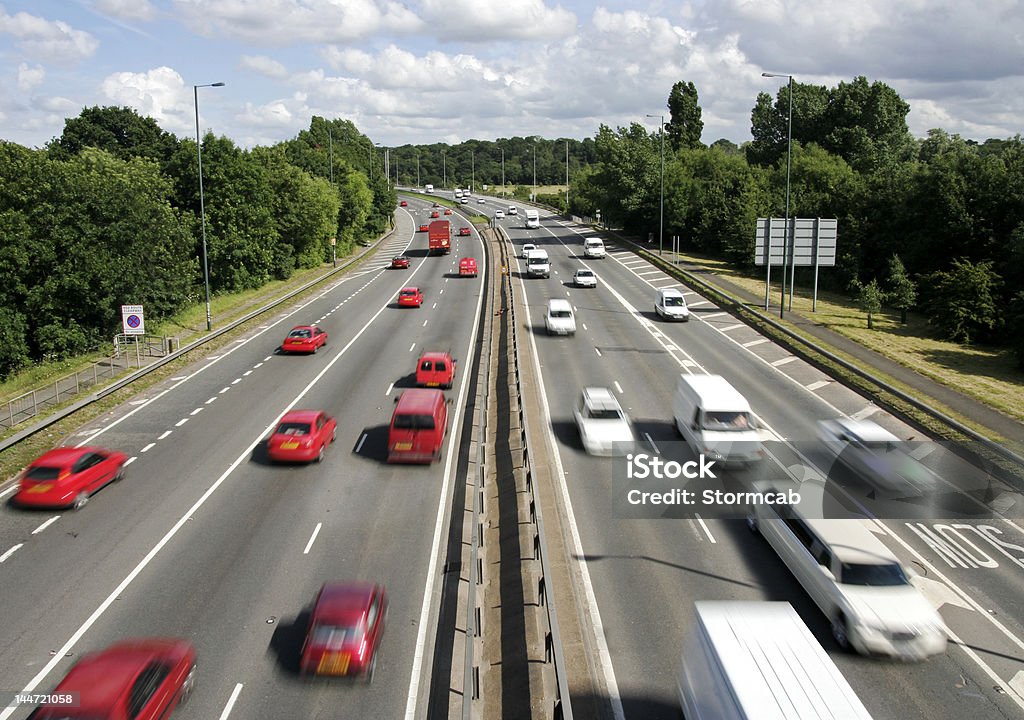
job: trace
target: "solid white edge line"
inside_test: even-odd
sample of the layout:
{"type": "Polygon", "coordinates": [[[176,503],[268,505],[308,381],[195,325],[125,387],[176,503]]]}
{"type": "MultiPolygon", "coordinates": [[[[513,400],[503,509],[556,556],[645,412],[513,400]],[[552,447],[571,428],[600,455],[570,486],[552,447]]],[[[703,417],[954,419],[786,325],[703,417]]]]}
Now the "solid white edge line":
{"type": "Polygon", "coordinates": [[[242,683],[235,684],[235,686],[218,720],[226,720],[229,716],[238,698],[243,687],[242,683]]]}
{"type": "MultiPolygon", "coordinates": [[[[432,598],[439,568],[441,539],[443,534],[443,523],[449,488],[453,478],[453,453],[458,431],[454,430],[450,434],[442,488],[439,500],[436,523],[431,546],[430,559],[418,627],[405,715],[406,720],[415,720],[416,706],[419,694],[419,683],[424,659],[423,654],[426,643],[427,623],[429,617],[432,598]]],[[[458,400],[455,406],[455,417],[452,422],[452,428],[459,428],[466,394],[468,387],[468,373],[462,373],[462,380],[458,400]]],[[[470,338],[465,357],[471,357],[472,350],[476,345],[479,323],[482,312],[484,294],[480,292],[470,338]]]]}
{"type": "Polygon", "coordinates": [[[318,522],[315,527],[304,549],[303,554],[308,554],[310,550],[322,527],[322,522],[318,522]]]}
{"type": "Polygon", "coordinates": [[[49,526],[59,519],[60,515],[57,515],[50,518],[44,522],[31,532],[32,535],[35,535],[45,530],[49,526]]]}
{"type": "Polygon", "coordinates": [[[705,533],[712,544],[718,544],[704,520],[698,513],[694,513],[696,519],[698,523],[705,533]]]}
{"type": "MultiPolygon", "coordinates": [[[[0,555],[0,563],[4,562],[8,559],[18,550],[25,544],[20,543],[15,545],[9,549],[2,555],[0,555]]],[[[9,717],[10,713],[5,714],[7,715],[0,715],[0,720],[2,720],[2,718],[9,717]]],[[[14,708],[9,708],[12,713],[14,708]]]]}

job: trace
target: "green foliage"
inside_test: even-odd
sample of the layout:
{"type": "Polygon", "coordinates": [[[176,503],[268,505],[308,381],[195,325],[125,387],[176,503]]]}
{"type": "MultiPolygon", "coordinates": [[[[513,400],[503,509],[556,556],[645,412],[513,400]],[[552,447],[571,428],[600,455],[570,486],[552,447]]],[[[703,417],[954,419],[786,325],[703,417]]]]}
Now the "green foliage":
{"type": "Polygon", "coordinates": [[[10,307],[0,305],[0,379],[6,379],[9,375],[29,364],[29,349],[26,340],[28,328],[24,315],[10,307]]]}
{"type": "Polygon", "coordinates": [[[867,314],[867,325],[868,329],[873,329],[873,315],[881,311],[884,294],[874,278],[869,283],[865,284],[859,282],[855,283],[856,293],[856,301],[861,310],[867,314]]]}
{"type": "Polygon", "coordinates": [[[944,338],[967,345],[995,328],[999,319],[996,309],[996,293],[1003,281],[993,269],[992,261],[974,263],[962,258],[953,260],[949,269],[935,272],[923,278],[924,296],[924,306],[930,323],[940,330],[944,338]]]}
{"type": "Polygon", "coordinates": [[[902,262],[898,255],[894,254],[889,261],[887,288],[885,295],[886,301],[892,306],[901,311],[901,324],[907,324],[907,311],[917,303],[917,288],[915,283],[910,279],[902,262]]]}
{"type": "Polygon", "coordinates": [[[693,83],[680,81],[673,85],[668,100],[668,108],[670,112],[670,119],[665,128],[671,146],[674,151],[702,147],[701,138],[703,130],[702,112],[699,102],[697,89],[693,83]]]}
{"type": "Polygon", "coordinates": [[[136,157],[146,157],[162,162],[172,155],[177,145],[175,136],[162,130],[152,118],[142,117],[133,109],[126,107],[94,107],[84,108],[78,117],[66,119],[63,134],[49,145],[51,156],[56,159],[66,159],[78,155],[86,148],[91,147],[103,150],[120,159],[130,159],[136,157]]]}
{"type": "Polygon", "coordinates": [[[1015,294],[1009,303],[1006,316],[1007,333],[1010,347],[1016,357],[1019,368],[1024,369],[1024,290],[1015,294]]]}

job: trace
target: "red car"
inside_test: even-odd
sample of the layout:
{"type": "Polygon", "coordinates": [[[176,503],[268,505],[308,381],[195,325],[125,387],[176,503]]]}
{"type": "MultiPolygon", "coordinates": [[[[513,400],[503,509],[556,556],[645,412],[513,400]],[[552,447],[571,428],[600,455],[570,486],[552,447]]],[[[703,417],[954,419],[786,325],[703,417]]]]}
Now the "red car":
{"type": "Polygon", "coordinates": [[[401,255],[393,258],[390,267],[393,269],[408,269],[410,266],[410,259],[405,256],[401,255]]]}
{"type": "Polygon", "coordinates": [[[119,480],[123,477],[127,454],[98,447],[61,447],[47,452],[29,465],[20,476],[20,486],[12,501],[24,507],[71,507],[78,511],[86,504],[90,496],[109,483],[119,480]]]}
{"type": "Polygon", "coordinates": [[[461,258],[459,262],[459,276],[469,276],[476,277],[478,273],[477,263],[476,259],[467,257],[468,258],[461,258]]]}
{"type": "Polygon", "coordinates": [[[426,352],[419,359],[416,372],[416,385],[422,387],[441,387],[447,389],[452,388],[456,366],[456,362],[448,352],[426,352]]]}
{"type": "Polygon", "coordinates": [[[49,703],[40,706],[32,716],[34,720],[95,720],[162,720],[168,717],[176,707],[187,699],[195,684],[196,654],[190,642],[181,639],[145,638],[121,642],[99,652],[86,655],[79,660],[50,695],[77,693],[78,704],[72,708],[67,704],[49,703]]]}
{"type": "Polygon", "coordinates": [[[453,210],[450,208],[446,208],[444,211],[444,215],[451,215],[453,214],[453,210]]]}
{"type": "Polygon", "coordinates": [[[423,300],[423,295],[419,288],[415,287],[406,287],[399,292],[398,299],[398,305],[401,307],[421,307],[423,300]]]}
{"type": "Polygon", "coordinates": [[[419,232],[428,232],[429,228],[428,224],[423,224],[419,226],[418,231],[419,232]]]}
{"type": "Polygon", "coordinates": [[[408,204],[406,200],[401,200],[400,202],[400,206],[402,207],[406,207],[408,204]]]}
{"type": "Polygon", "coordinates": [[[267,452],[270,459],[276,462],[310,462],[314,460],[322,462],[326,447],[336,439],[336,420],[322,411],[310,410],[292,410],[283,416],[267,442],[267,452]]]}
{"type": "Polygon", "coordinates": [[[460,227],[457,234],[460,236],[468,236],[472,233],[469,227],[460,227]]]}
{"type": "Polygon", "coordinates": [[[327,344],[328,336],[327,332],[314,325],[307,326],[297,326],[293,328],[283,342],[280,348],[282,353],[297,352],[316,353],[319,348],[327,344]]]}
{"type": "Polygon", "coordinates": [[[435,210],[430,212],[430,217],[433,218],[439,218],[439,211],[435,210]]]}
{"type": "Polygon", "coordinates": [[[311,674],[338,676],[361,676],[367,684],[373,677],[377,652],[385,625],[387,610],[387,600],[384,587],[376,584],[357,582],[334,582],[324,584],[315,598],[301,657],[300,670],[303,674],[311,674]]]}

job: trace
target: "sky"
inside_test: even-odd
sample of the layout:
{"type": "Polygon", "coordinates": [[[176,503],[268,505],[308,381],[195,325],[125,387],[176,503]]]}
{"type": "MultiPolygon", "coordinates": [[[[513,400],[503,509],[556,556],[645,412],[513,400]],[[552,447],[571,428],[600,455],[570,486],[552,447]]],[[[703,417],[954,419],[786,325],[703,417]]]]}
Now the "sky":
{"type": "Polygon", "coordinates": [[[388,146],[521,136],[592,138],[602,123],[615,128],[639,121],[656,130],[669,94],[676,81],[694,82],[703,112],[705,144],[724,137],[738,144],[750,139],[750,112],[759,91],[775,94],[787,80],[761,77],[762,72],[792,74],[796,81],[832,86],[860,75],[889,84],[912,106],[907,125],[918,138],[934,127],[980,141],[1017,135],[1024,119],[1024,2],[1013,0],[616,0],[598,4],[575,0],[0,0],[0,139],[38,148],[61,134],[65,121],[91,106],[130,106],[180,137],[195,137],[194,85],[223,82],[225,86],[198,90],[202,127],[248,148],[293,138],[315,115],[350,120],[374,141],[388,146]]]}

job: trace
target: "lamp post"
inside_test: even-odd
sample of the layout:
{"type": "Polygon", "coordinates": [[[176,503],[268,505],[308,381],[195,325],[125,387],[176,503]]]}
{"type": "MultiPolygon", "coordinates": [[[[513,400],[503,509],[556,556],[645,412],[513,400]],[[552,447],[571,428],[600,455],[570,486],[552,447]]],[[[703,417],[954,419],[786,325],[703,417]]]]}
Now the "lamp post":
{"type": "Polygon", "coordinates": [[[220,82],[207,84],[194,85],[194,98],[197,144],[199,188],[201,211],[201,225],[202,247],[204,277],[206,312],[207,331],[212,331],[212,321],[210,297],[210,291],[205,224],[205,210],[201,153],[201,142],[198,105],[198,87],[223,87],[226,83],[220,82]]]}
{"type": "Polygon", "coordinates": [[[658,117],[660,122],[659,129],[660,142],[661,170],[660,211],[659,218],[659,258],[663,253],[663,238],[664,216],[664,171],[665,167],[664,158],[664,115],[659,115],[647,114],[646,117],[653,118],[658,117]]]}
{"type": "Polygon", "coordinates": [[[442,150],[443,175],[442,189],[447,189],[446,172],[446,154],[444,150],[442,150]]]}
{"type": "Polygon", "coordinates": [[[536,190],[537,186],[536,177],[536,137],[533,143],[533,194],[531,198],[532,202],[536,202],[536,197],[537,193],[536,190]]]}
{"type": "Polygon", "coordinates": [[[501,148],[501,156],[502,178],[502,197],[505,198],[505,155],[504,150],[505,149],[501,148]]]}
{"type": "Polygon", "coordinates": [[[416,157],[417,163],[417,187],[421,186],[420,185],[420,158],[418,153],[416,157]]]}
{"type": "Polygon", "coordinates": [[[475,192],[475,154],[473,150],[471,150],[471,190],[475,192]]]}
{"type": "Polygon", "coordinates": [[[569,144],[567,138],[565,142],[566,156],[566,191],[565,195],[566,211],[566,216],[570,217],[569,210],[569,144]]]}
{"type": "Polygon", "coordinates": [[[332,185],[334,184],[333,167],[333,141],[330,126],[328,126],[329,146],[329,173],[330,181],[332,185]]]}
{"type": "MultiPolygon", "coordinates": [[[[787,142],[787,159],[785,205],[785,225],[784,233],[782,295],[780,305],[780,319],[784,318],[785,296],[785,290],[787,263],[791,263],[790,274],[790,282],[789,309],[792,310],[793,287],[795,272],[795,258],[790,261],[794,249],[790,247],[793,238],[790,229],[790,187],[791,165],[791,148],[792,142],[793,76],[789,74],[763,72],[761,77],[784,77],[788,79],[788,107],[787,142]]],[[[770,237],[768,241],[769,248],[768,261],[770,266],[770,237]]]]}

